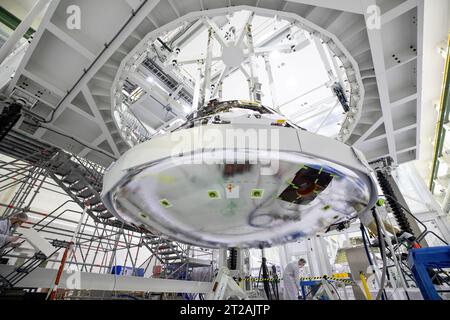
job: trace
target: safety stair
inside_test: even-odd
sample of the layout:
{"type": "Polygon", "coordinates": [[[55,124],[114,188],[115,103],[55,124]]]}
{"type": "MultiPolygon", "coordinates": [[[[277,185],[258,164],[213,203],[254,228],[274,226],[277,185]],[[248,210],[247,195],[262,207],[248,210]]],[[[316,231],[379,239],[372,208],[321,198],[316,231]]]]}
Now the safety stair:
{"type": "Polygon", "coordinates": [[[200,248],[185,245],[175,241],[153,235],[154,236],[147,236],[142,239],[143,245],[147,247],[155,256],[160,261],[163,268],[160,275],[161,277],[175,279],[187,279],[194,268],[203,267],[212,267],[212,259],[204,259],[204,255],[195,258],[187,254],[200,248]]]}
{"type": "Polygon", "coordinates": [[[12,128],[4,137],[0,142],[0,153],[4,154],[19,161],[22,161],[36,166],[49,160],[54,156],[58,149],[41,142],[22,133],[12,128]]]}
{"type": "Polygon", "coordinates": [[[51,171],[50,175],[56,183],[82,207],[86,207],[89,214],[93,217],[107,219],[112,217],[112,214],[108,212],[101,199],[100,194],[102,187],[102,174],[103,169],[99,166],[64,152],[59,152],[51,159],[50,166],[51,171]]]}
{"type": "MultiPolygon", "coordinates": [[[[10,293],[10,289],[15,288],[17,284],[21,281],[41,265],[53,256],[62,248],[66,248],[70,245],[69,242],[56,240],[53,240],[51,244],[55,248],[53,252],[47,256],[40,251],[29,257],[20,265],[15,267],[11,272],[5,275],[0,275],[0,296],[10,293]]],[[[2,255],[9,253],[12,249],[2,252],[2,255]]]]}
{"type": "Polygon", "coordinates": [[[177,272],[186,270],[186,268],[181,268],[185,265],[187,265],[188,260],[188,256],[185,250],[181,246],[180,244],[174,241],[153,235],[148,235],[142,239],[142,244],[161,262],[164,267],[161,273],[161,277],[167,277],[176,278],[177,272]]]}
{"type": "MultiPolygon", "coordinates": [[[[86,212],[97,222],[134,232],[143,233],[141,245],[146,247],[164,264],[184,264],[188,262],[188,256],[180,243],[155,235],[148,231],[135,226],[126,224],[114,218],[112,214],[107,210],[101,199],[103,174],[105,169],[101,166],[69,153],[41,142],[29,136],[12,129],[0,143],[0,152],[19,160],[35,165],[43,165],[44,163],[50,177],[82,208],[86,208],[86,212]]],[[[169,269],[165,270],[167,275],[170,273],[169,269]]]]}

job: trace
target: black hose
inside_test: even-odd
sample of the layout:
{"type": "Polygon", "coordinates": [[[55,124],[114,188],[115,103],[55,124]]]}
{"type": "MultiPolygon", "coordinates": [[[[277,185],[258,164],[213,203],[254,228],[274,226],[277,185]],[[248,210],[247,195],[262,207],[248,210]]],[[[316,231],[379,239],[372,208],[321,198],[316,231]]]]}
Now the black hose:
{"type": "Polygon", "coordinates": [[[362,234],[362,238],[364,246],[365,251],[367,256],[368,261],[371,267],[372,265],[373,267],[373,262],[370,256],[369,250],[368,248],[367,241],[370,240],[366,238],[366,234],[365,231],[364,226],[361,222],[360,227],[360,229],[362,234]]]}
{"type": "MultiPolygon", "coordinates": [[[[422,234],[429,233],[433,234],[433,235],[445,244],[448,245],[448,242],[443,239],[433,231],[429,231],[427,227],[422,221],[417,218],[407,209],[396,199],[393,197],[389,195],[381,195],[379,196],[383,196],[387,199],[391,199],[392,201],[396,201],[399,206],[415,220],[424,228],[424,232],[423,230],[422,234]]],[[[417,238],[418,241],[422,240],[420,234],[417,238]]]]}
{"type": "MultiPolygon", "coordinates": [[[[375,272],[375,266],[370,256],[369,247],[368,249],[368,244],[370,241],[363,224],[361,223],[360,227],[362,235],[363,242],[368,261],[374,272],[375,272]]],[[[384,290],[382,298],[385,299],[386,295],[385,290],[384,290]]]]}
{"type": "Polygon", "coordinates": [[[402,232],[407,232],[413,235],[413,232],[406,215],[399,204],[399,202],[396,197],[391,185],[387,178],[385,173],[381,171],[377,171],[377,178],[384,195],[387,195],[386,200],[393,213],[394,216],[402,232]]]}
{"type": "Polygon", "coordinates": [[[383,234],[382,234],[380,225],[381,223],[377,214],[375,208],[372,209],[373,216],[375,220],[380,247],[380,251],[382,258],[383,261],[382,274],[380,282],[380,288],[377,294],[376,299],[377,300],[379,300],[384,290],[385,283],[387,271],[387,266],[386,251],[384,239],[383,234]]]}

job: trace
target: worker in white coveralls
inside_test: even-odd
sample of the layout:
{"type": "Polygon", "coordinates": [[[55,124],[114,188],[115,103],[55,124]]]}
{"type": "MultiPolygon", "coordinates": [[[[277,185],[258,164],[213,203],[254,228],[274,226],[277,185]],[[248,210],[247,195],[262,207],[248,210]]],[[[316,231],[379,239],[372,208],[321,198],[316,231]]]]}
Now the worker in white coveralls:
{"type": "Polygon", "coordinates": [[[289,263],[285,268],[283,274],[283,288],[284,288],[283,292],[284,300],[298,300],[299,294],[300,269],[306,265],[306,260],[301,257],[298,261],[294,261],[289,263]]]}
{"type": "Polygon", "coordinates": [[[12,214],[10,217],[0,220],[0,256],[4,248],[9,247],[17,247],[20,243],[16,243],[21,239],[17,236],[12,236],[13,232],[21,225],[28,220],[28,215],[22,212],[12,214]]]}

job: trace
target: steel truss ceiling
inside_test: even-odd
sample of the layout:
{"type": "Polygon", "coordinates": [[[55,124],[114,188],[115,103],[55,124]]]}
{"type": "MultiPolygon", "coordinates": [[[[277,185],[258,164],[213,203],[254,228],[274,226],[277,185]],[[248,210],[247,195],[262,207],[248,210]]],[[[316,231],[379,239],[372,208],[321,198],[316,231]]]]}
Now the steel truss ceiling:
{"type": "Polygon", "coordinates": [[[101,164],[106,165],[126,151],[129,147],[122,138],[114,122],[111,104],[111,86],[123,60],[147,35],[172,22],[194,12],[216,10],[225,14],[230,6],[250,10],[272,10],[273,14],[282,13],[294,14],[313,23],[336,37],[344,45],[358,65],[365,93],[360,117],[347,142],[358,146],[370,161],[389,155],[397,162],[401,163],[418,158],[421,93],[423,2],[416,0],[344,0],[340,1],[324,0],[237,0],[156,0],[138,1],[79,0],[69,2],[80,6],[83,15],[81,30],[70,30],[66,26],[68,0],[51,2],[36,33],[12,79],[4,89],[8,95],[20,95],[27,94],[35,100],[32,111],[45,119],[43,127],[37,128],[22,121],[15,127],[40,139],[101,164]],[[372,5],[378,5],[381,11],[381,29],[371,28],[371,15],[367,8],[372,5]],[[70,138],[75,137],[81,144],[70,138]],[[101,149],[102,153],[94,150],[101,149]]]}

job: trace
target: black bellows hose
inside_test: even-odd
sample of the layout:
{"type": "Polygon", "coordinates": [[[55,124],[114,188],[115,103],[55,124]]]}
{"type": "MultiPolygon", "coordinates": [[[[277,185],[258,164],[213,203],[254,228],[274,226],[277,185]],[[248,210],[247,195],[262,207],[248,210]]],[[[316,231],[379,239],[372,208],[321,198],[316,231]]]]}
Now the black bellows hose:
{"type": "Polygon", "coordinates": [[[376,299],[377,300],[379,300],[384,290],[386,277],[387,269],[387,264],[386,251],[385,242],[383,234],[381,230],[381,222],[375,209],[376,208],[372,208],[373,217],[374,217],[376,225],[378,235],[378,239],[380,247],[380,251],[382,258],[383,261],[382,274],[380,282],[380,288],[377,294],[376,299]]]}
{"type": "Polygon", "coordinates": [[[235,248],[230,248],[229,251],[229,255],[227,263],[230,270],[236,270],[237,268],[237,249],[235,248]]]}
{"type": "Polygon", "coordinates": [[[381,171],[377,171],[377,179],[382,190],[384,195],[386,195],[386,200],[402,232],[407,232],[413,235],[413,232],[408,220],[402,208],[399,204],[391,185],[387,178],[385,173],[381,171]]]}

